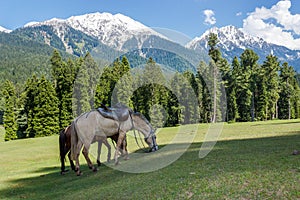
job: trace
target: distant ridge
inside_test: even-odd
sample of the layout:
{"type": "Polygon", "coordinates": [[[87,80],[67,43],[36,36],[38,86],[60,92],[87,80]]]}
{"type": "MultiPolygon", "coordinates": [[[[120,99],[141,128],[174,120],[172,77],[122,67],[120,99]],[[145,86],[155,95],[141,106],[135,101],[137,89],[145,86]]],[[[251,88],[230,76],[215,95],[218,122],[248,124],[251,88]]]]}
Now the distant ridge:
{"type": "Polygon", "coordinates": [[[260,62],[264,61],[267,55],[272,54],[278,56],[279,60],[283,62],[287,61],[291,65],[300,73],[300,50],[291,50],[286,47],[266,42],[263,38],[255,37],[250,35],[242,30],[237,28],[233,26],[224,26],[226,27],[217,28],[215,27],[206,31],[203,35],[195,38],[186,45],[186,49],[187,48],[197,51],[208,51],[207,37],[211,32],[217,34],[220,41],[218,45],[224,57],[228,59],[230,63],[235,56],[239,57],[245,49],[252,49],[258,54],[260,58],[260,62]]]}

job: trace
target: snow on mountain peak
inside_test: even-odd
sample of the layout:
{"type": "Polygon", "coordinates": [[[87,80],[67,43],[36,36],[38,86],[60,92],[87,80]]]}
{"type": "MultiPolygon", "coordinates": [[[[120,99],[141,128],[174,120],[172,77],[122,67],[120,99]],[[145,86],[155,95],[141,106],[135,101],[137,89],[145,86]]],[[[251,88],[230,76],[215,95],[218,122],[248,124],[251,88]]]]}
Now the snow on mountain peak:
{"type": "Polygon", "coordinates": [[[106,12],[102,13],[97,12],[93,13],[76,16],[72,16],[67,19],[59,19],[55,18],[42,22],[32,22],[25,25],[24,27],[33,26],[49,25],[53,27],[57,35],[62,35],[61,31],[64,30],[65,26],[69,26],[86,34],[98,38],[102,42],[107,45],[117,49],[121,50],[124,44],[129,40],[133,40],[137,41],[139,48],[148,37],[154,35],[162,38],[167,39],[166,37],[156,32],[150,28],[133,19],[129,17],[119,13],[114,15],[106,12]]]}
{"type": "Polygon", "coordinates": [[[124,15],[120,14],[102,13],[97,12],[95,13],[87,14],[79,16],[73,16],[67,19],[67,23],[73,28],[81,31],[89,35],[96,37],[105,44],[116,48],[120,50],[123,46],[125,42],[133,38],[137,40],[139,44],[142,44],[145,39],[147,39],[147,35],[155,35],[160,37],[165,38],[165,37],[146,26],[124,15]],[[141,37],[139,36],[144,35],[141,37]]]}
{"type": "Polygon", "coordinates": [[[187,48],[193,49],[197,48],[199,42],[200,43],[206,43],[206,48],[207,46],[207,37],[210,33],[214,33],[218,35],[218,38],[222,47],[227,50],[231,50],[233,47],[237,47],[242,49],[246,49],[249,45],[257,44],[260,46],[265,42],[261,38],[252,36],[237,28],[234,26],[230,25],[223,27],[219,28],[215,27],[208,30],[201,36],[197,37],[186,45],[187,48]]]}
{"type": "Polygon", "coordinates": [[[10,30],[9,30],[1,26],[0,27],[0,32],[10,33],[12,31],[10,30]]]}

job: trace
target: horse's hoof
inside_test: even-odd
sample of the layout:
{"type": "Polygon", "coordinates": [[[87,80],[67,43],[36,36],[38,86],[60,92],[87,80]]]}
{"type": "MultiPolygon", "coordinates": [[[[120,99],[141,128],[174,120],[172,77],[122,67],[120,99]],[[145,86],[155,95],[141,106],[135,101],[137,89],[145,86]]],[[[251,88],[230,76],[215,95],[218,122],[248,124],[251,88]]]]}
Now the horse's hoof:
{"type": "Polygon", "coordinates": [[[93,169],[93,172],[97,172],[98,170],[95,166],[93,169]]]}
{"type": "Polygon", "coordinates": [[[300,151],[296,150],[295,149],[292,153],[292,155],[299,155],[300,153],[300,151]]]}
{"type": "Polygon", "coordinates": [[[77,171],[76,175],[77,173],[77,176],[81,176],[83,173],[81,171],[77,171]]]}
{"type": "Polygon", "coordinates": [[[64,175],[70,171],[68,170],[63,170],[62,172],[61,170],[61,175],[64,175]]]}

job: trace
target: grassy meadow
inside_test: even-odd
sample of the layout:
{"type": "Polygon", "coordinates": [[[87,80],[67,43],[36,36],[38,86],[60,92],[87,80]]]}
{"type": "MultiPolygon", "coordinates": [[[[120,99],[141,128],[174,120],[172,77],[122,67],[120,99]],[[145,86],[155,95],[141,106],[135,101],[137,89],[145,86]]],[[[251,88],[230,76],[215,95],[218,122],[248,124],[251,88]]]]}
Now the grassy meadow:
{"type": "MultiPolygon", "coordinates": [[[[211,152],[203,160],[198,157],[200,148],[209,125],[205,124],[199,125],[196,136],[190,146],[179,159],[166,167],[153,172],[137,174],[124,172],[113,169],[103,164],[96,173],[89,170],[82,156],[80,159],[83,176],[77,177],[74,172],[68,172],[65,176],[60,175],[60,166],[58,154],[58,135],[42,138],[26,139],[7,142],[3,142],[4,131],[0,126],[0,199],[116,199],[243,199],[300,199],[300,155],[291,155],[294,149],[300,150],[300,120],[291,120],[289,121],[272,121],[264,122],[224,124],[221,136],[211,152]]],[[[176,132],[176,128],[165,128],[160,130],[157,135],[157,142],[162,147],[170,142],[176,132]]],[[[133,138],[128,137],[128,149],[130,153],[138,149],[133,138]]],[[[133,163],[134,159],[126,161],[121,160],[121,165],[133,163]]],[[[105,160],[105,153],[101,158],[105,160]]]]}

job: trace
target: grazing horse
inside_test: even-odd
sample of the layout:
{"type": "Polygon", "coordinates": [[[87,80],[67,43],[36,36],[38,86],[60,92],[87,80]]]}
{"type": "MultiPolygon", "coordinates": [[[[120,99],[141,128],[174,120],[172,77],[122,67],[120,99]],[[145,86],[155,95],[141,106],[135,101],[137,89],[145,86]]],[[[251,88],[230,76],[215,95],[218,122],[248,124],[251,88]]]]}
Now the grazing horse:
{"type": "MultiPolygon", "coordinates": [[[[144,135],[146,143],[148,144],[150,148],[149,152],[153,152],[159,149],[156,143],[156,139],[155,132],[151,125],[148,121],[142,114],[138,113],[134,113],[128,109],[123,110],[123,111],[116,115],[115,117],[110,114],[105,114],[98,110],[93,110],[89,112],[85,113],[78,117],[72,122],[73,126],[71,126],[72,131],[71,132],[71,157],[76,163],[75,170],[78,176],[81,175],[79,162],[79,158],[80,150],[84,144],[84,149],[87,156],[90,146],[96,138],[100,137],[101,138],[111,136],[116,134],[114,133],[119,133],[118,142],[117,140],[115,154],[114,156],[115,164],[118,164],[118,156],[120,152],[122,144],[126,135],[129,130],[136,129],[140,131],[144,135]],[[125,112],[130,116],[127,119],[125,112]]],[[[94,170],[92,163],[88,162],[89,167],[94,170]]]]}
{"type": "MultiPolygon", "coordinates": [[[[67,153],[68,155],[69,160],[71,168],[71,169],[75,171],[75,166],[71,158],[71,151],[70,153],[71,145],[71,125],[66,128],[60,131],[59,136],[60,159],[61,163],[61,174],[64,175],[69,170],[65,170],[65,157],[67,153]]],[[[108,149],[107,162],[109,162],[111,157],[111,147],[107,141],[106,139],[102,140],[98,140],[98,148],[97,163],[99,167],[101,165],[100,158],[102,143],[106,144],[105,145],[108,149]]],[[[128,155],[127,151],[126,138],[122,144],[121,143],[121,147],[123,150],[123,154],[128,155]]],[[[114,134],[116,135],[108,136],[116,143],[117,143],[118,137],[118,133],[114,134]]],[[[82,150],[88,163],[88,160],[85,154],[86,150],[82,150]]]]}

